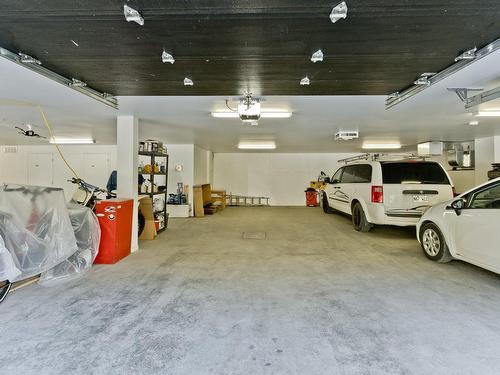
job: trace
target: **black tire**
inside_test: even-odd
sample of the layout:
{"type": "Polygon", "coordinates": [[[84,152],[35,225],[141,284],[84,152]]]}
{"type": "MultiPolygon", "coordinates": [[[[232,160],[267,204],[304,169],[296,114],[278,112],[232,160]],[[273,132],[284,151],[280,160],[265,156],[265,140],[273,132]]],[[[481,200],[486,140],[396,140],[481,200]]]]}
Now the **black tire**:
{"type": "Polygon", "coordinates": [[[329,206],[328,200],[326,192],[323,192],[322,197],[322,206],[324,213],[333,213],[333,209],[329,206]]]}
{"type": "Polygon", "coordinates": [[[138,235],[139,237],[142,233],[144,229],[145,225],[145,218],[142,213],[143,212],[139,211],[138,216],[138,235]]]}
{"type": "Polygon", "coordinates": [[[372,224],[368,222],[366,216],[362,207],[360,203],[358,202],[357,202],[353,205],[352,210],[352,222],[355,230],[361,232],[366,232],[370,231],[373,226],[372,224]]]}
{"type": "Polygon", "coordinates": [[[429,259],[435,261],[442,263],[447,263],[453,259],[449,251],[448,247],[446,243],[443,235],[438,226],[433,223],[429,222],[422,225],[419,235],[421,246],[425,256],[429,259]]]}

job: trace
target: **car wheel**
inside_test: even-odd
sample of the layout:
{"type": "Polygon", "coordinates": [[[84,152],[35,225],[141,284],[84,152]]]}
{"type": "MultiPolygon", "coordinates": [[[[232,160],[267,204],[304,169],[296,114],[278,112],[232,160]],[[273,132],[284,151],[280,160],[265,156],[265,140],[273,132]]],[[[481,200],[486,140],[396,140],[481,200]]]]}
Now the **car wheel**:
{"type": "Polygon", "coordinates": [[[447,245],[445,241],[444,237],[438,226],[433,223],[426,223],[421,227],[420,234],[420,240],[421,246],[426,257],[434,261],[443,263],[448,262],[452,260],[452,258],[447,245]]]}
{"type": "Polygon", "coordinates": [[[355,230],[358,231],[363,232],[367,232],[371,230],[372,226],[367,220],[366,216],[362,207],[360,203],[356,202],[352,208],[352,222],[355,230]]]}
{"type": "Polygon", "coordinates": [[[333,213],[333,209],[329,206],[328,200],[326,192],[323,192],[322,197],[322,206],[324,213],[333,213]]]}

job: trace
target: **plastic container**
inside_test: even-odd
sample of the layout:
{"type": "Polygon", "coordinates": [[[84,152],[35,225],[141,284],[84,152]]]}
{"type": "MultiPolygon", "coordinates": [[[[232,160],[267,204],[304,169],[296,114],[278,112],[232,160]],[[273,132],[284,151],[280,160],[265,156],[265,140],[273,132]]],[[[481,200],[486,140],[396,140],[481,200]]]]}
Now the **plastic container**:
{"type": "Polygon", "coordinates": [[[318,191],[312,188],[307,188],[309,189],[305,190],[306,196],[306,206],[309,207],[317,207],[318,205],[318,191]]]}

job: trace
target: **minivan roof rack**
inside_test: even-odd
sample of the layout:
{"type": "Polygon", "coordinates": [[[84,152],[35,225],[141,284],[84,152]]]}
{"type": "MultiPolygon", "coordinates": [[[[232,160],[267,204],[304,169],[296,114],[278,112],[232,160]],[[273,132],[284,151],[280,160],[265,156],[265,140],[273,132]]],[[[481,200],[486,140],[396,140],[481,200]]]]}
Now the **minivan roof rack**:
{"type": "Polygon", "coordinates": [[[405,154],[399,154],[377,153],[366,153],[355,156],[338,160],[339,163],[343,163],[347,164],[351,162],[362,160],[378,161],[385,160],[407,160],[411,159],[416,160],[425,160],[425,156],[420,156],[416,154],[411,153],[405,154]]]}

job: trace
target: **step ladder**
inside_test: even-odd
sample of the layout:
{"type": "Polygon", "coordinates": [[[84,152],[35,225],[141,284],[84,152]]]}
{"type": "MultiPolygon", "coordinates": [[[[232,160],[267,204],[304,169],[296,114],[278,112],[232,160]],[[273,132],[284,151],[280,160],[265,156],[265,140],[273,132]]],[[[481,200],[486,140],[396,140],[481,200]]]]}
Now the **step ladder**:
{"type": "Polygon", "coordinates": [[[269,197],[249,196],[238,195],[234,195],[231,193],[228,195],[226,195],[226,201],[228,206],[269,206],[269,197]]]}

